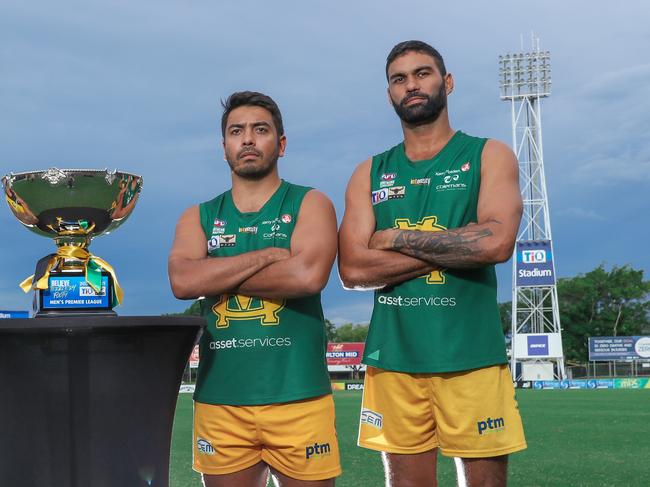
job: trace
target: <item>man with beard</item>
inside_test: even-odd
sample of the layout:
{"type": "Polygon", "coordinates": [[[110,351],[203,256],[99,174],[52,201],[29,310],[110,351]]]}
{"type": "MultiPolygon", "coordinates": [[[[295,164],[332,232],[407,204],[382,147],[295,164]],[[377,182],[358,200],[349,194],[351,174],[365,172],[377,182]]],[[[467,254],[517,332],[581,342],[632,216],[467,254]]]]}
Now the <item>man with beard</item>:
{"type": "Polygon", "coordinates": [[[382,452],[388,485],[395,487],[435,486],[437,451],[457,458],[458,482],[476,486],[506,486],[507,454],[526,448],[525,440],[508,368],[496,299],[495,263],[506,261],[512,253],[522,210],[516,157],[508,147],[497,141],[472,137],[450,127],[446,99],[455,86],[438,51],[421,41],[407,41],[394,46],[387,59],[388,96],[401,122],[405,141],[357,166],[346,191],[346,211],[340,230],[339,266],[342,280],[346,288],[375,290],[375,301],[364,357],[367,369],[360,424],[359,445],[382,452]]]}
{"type": "Polygon", "coordinates": [[[324,194],[307,187],[294,185],[278,178],[277,160],[284,155],[286,143],[280,111],[272,98],[257,92],[236,92],[224,104],[222,127],[224,153],[231,170],[232,188],[214,199],[186,210],[179,220],[169,260],[169,277],[175,297],[182,299],[201,298],[202,313],[208,324],[200,343],[200,361],[195,395],[193,451],[195,470],[203,474],[205,487],[265,487],[270,471],[278,484],[287,487],[334,486],[334,478],[341,473],[334,421],[334,408],[325,360],[326,339],[320,293],[327,281],[336,253],[336,218],[332,204],[324,194]]]}

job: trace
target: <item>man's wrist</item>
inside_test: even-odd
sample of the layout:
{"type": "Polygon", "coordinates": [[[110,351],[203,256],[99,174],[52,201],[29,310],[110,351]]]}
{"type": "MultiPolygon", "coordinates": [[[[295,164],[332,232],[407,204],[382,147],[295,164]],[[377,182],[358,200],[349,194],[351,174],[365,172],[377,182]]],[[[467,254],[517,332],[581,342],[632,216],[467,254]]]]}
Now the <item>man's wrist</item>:
{"type": "Polygon", "coordinates": [[[266,260],[267,264],[271,264],[284,259],[290,257],[290,252],[286,249],[281,248],[277,247],[270,247],[266,249],[266,260]]]}
{"type": "Polygon", "coordinates": [[[399,250],[395,243],[399,230],[395,229],[387,229],[382,231],[379,235],[380,238],[378,239],[376,248],[379,250],[399,250]]]}

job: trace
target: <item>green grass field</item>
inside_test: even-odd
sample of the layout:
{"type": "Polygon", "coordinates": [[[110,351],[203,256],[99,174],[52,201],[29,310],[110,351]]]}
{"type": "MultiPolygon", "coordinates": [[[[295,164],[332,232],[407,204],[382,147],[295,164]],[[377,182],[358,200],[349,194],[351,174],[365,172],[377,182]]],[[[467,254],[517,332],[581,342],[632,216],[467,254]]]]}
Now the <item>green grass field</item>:
{"type": "MultiPolygon", "coordinates": [[[[528,443],[528,450],[511,456],[510,463],[509,487],[596,487],[650,486],[650,390],[521,390],[517,392],[528,443]]],[[[361,392],[337,392],[335,396],[337,415],[337,426],[344,473],[337,481],[337,487],[382,487],[384,480],[379,454],[356,446],[357,429],[361,392]]],[[[191,470],[191,427],[192,403],[190,394],[182,394],[178,402],[175,420],[171,468],[171,487],[201,487],[200,476],[191,470]]],[[[438,478],[440,487],[455,486],[455,471],[452,459],[440,457],[438,478]]]]}

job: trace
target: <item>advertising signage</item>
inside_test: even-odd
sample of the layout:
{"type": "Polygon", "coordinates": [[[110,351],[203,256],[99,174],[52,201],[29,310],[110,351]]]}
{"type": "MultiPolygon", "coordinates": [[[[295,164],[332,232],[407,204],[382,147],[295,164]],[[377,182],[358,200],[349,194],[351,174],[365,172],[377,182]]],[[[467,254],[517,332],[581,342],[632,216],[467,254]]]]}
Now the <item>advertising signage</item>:
{"type": "Polygon", "coordinates": [[[635,360],[650,360],[650,336],[622,336],[620,337],[590,337],[588,341],[589,347],[589,361],[595,361],[635,360]]]}
{"type": "Polygon", "coordinates": [[[361,365],[361,360],[363,356],[364,348],[364,343],[359,343],[345,342],[343,343],[328,343],[327,347],[326,356],[328,366],[339,365],[357,366],[361,365]]]}
{"type": "Polygon", "coordinates": [[[550,240],[541,240],[539,241],[527,241],[517,242],[516,249],[516,287],[536,286],[555,285],[555,280],[551,244],[550,240]]]}
{"type": "Polygon", "coordinates": [[[199,364],[199,345],[195,345],[193,349],[189,358],[189,364],[190,368],[198,368],[199,364]]]}
{"type": "Polygon", "coordinates": [[[526,358],[563,357],[561,336],[560,333],[525,334],[521,333],[516,335],[514,343],[514,348],[517,357],[526,358]]]}
{"type": "Polygon", "coordinates": [[[549,352],[548,335],[527,335],[528,356],[548,356],[549,352]]]}
{"type": "Polygon", "coordinates": [[[27,311],[14,311],[0,310],[0,319],[10,319],[25,318],[29,318],[29,312],[27,311]]]}

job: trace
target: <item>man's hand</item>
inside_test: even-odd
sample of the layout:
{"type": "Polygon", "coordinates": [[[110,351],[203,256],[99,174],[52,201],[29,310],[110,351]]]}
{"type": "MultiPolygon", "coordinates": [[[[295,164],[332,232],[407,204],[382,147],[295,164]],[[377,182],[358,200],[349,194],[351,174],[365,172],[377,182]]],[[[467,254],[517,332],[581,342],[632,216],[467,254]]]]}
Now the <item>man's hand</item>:
{"type": "Polygon", "coordinates": [[[399,231],[395,229],[386,229],[377,231],[373,234],[369,242],[368,246],[370,249],[381,250],[393,250],[393,242],[399,231]]]}
{"type": "Polygon", "coordinates": [[[391,230],[375,232],[376,223],[371,203],[370,180],[371,158],[358,166],[351,178],[346,193],[346,209],[339,233],[339,273],[345,288],[363,290],[382,288],[424,275],[437,268],[419,259],[391,251],[379,250],[375,245],[385,246],[384,237],[389,237],[391,230]],[[378,236],[373,240],[373,234],[378,236]]]}
{"type": "Polygon", "coordinates": [[[518,164],[515,156],[505,144],[491,140],[485,144],[482,156],[481,182],[477,212],[478,222],[472,222],[462,227],[433,232],[413,230],[390,229],[376,232],[370,240],[369,247],[382,250],[391,250],[420,259],[441,268],[474,268],[505,261],[511,256],[522,212],[522,203],[518,181],[518,164]]]}
{"type": "Polygon", "coordinates": [[[304,197],[291,239],[291,251],[288,259],[279,260],[251,276],[239,285],[235,291],[239,294],[272,298],[292,298],[313,295],[319,293],[327,283],[336,254],[337,247],[336,232],[336,217],[334,208],[330,200],[324,194],[312,189],[304,197]]]}
{"type": "Polygon", "coordinates": [[[276,262],[288,259],[290,255],[289,251],[281,248],[271,247],[230,257],[208,257],[206,239],[200,222],[199,208],[195,206],[185,211],[177,224],[175,237],[168,261],[168,272],[173,294],[180,299],[192,299],[202,296],[218,295],[227,292],[232,292],[246,280],[262,269],[276,262]]]}

